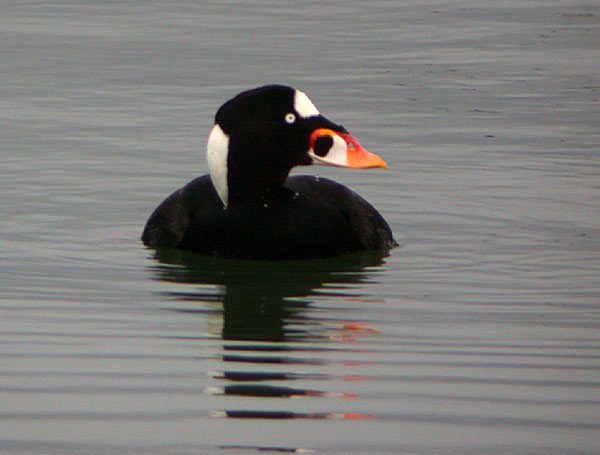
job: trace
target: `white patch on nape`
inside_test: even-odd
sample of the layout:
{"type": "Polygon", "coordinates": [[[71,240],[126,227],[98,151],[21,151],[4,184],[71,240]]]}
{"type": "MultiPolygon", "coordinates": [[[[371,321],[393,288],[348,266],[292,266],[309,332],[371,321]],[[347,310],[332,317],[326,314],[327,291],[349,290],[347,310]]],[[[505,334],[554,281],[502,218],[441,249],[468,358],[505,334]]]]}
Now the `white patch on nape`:
{"type": "Polygon", "coordinates": [[[296,89],[294,97],[294,109],[302,118],[306,118],[320,115],[320,113],[317,109],[312,102],[304,92],[297,90],[296,89]]]}
{"type": "Polygon", "coordinates": [[[213,128],[210,134],[207,145],[207,158],[210,175],[213,184],[220,198],[226,207],[228,203],[228,185],[227,181],[228,167],[227,163],[229,144],[229,138],[217,123],[213,128]]]}

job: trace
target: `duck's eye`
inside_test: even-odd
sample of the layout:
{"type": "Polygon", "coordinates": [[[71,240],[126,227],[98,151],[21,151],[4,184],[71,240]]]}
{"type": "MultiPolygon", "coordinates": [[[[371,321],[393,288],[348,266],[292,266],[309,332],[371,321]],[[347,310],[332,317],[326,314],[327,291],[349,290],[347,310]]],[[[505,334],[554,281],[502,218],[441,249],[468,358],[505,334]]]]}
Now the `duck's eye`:
{"type": "Polygon", "coordinates": [[[290,112],[285,115],[285,122],[289,124],[293,124],[296,120],[296,116],[295,114],[290,112]]]}

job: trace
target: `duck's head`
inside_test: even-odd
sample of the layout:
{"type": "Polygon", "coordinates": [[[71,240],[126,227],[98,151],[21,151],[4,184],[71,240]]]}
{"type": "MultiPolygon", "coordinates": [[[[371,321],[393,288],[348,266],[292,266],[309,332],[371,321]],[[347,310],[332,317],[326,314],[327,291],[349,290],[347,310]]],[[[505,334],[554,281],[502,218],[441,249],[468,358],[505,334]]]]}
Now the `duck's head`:
{"type": "Polygon", "coordinates": [[[355,168],[388,167],[382,159],[364,149],[345,128],[325,118],[317,109],[305,93],[287,86],[268,85],[241,93],[225,103],[217,112],[214,126],[209,137],[207,148],[208,163],[212,182],[225,206],[233,200],[255,193],[259,193],[282,185],[292,167],[299,165],[322,164],[355,168]]]}

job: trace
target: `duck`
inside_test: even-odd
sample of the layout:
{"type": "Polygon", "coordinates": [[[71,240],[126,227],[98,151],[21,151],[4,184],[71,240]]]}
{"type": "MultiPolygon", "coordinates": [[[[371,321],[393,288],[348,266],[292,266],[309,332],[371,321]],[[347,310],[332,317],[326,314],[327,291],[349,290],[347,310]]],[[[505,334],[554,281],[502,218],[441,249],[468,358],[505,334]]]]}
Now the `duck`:
{"type": "Polygon", "coordinates": [[[389,225],[380,213],[362,197],[347,187],[330,179],[311,175],[288,176],[293,167],[317,164],[359,169],[388,167],[385,161],[367,150],[342,126],[324,117],[304,92],[285,85],[266,85],[242,92],[226,102],[218,110],[207,143],[206,152],[209,174],[198,177],[168,196],[152,213],[146,224],[141,239],[150,248],[174,248],[217,257],[245,259],[303,259],[333,257],[363,251],[376,251],[386,255],[397,245],[389,225]]]}

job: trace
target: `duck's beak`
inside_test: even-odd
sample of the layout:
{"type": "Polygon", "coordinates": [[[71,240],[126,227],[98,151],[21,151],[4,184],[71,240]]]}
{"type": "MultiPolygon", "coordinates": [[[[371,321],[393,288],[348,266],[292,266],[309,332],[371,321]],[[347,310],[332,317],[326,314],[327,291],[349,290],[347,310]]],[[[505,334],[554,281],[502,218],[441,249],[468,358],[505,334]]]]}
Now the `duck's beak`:
{"type": "Polygon", "coordinates": [[[325,128],[321,128],[314,130],[310,137],[310,148],[308,152],[309,156],[313,159],[313,163],[354,168],[387,168],[387,164],[379,157],[363,148],[353,136],[346,132],[338,132],[325,128]]]}

